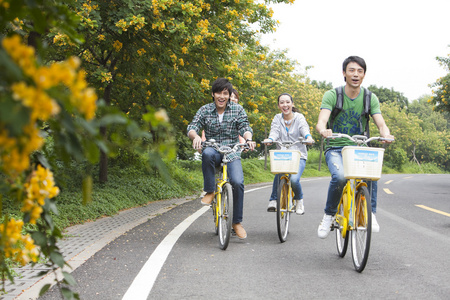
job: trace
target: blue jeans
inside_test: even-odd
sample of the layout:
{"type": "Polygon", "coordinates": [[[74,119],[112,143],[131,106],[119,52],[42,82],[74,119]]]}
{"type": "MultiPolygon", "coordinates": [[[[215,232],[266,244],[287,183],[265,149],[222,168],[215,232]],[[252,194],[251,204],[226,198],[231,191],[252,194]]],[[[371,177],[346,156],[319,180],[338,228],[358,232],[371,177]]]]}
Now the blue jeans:
{"type": "MultiPolygon", "coordinates": [[[[233,189],[233,224],[241,223],[243,218],[243,209],[244,187],[244,178],[241,161],[242,160],[238,159],[228,163],[227,167],[228,171],[228,176],[233,189]]],[[[215,168],[220,166],[223,156],[213,148],[208,147],[202,151],[202,167],[204,182],[204,191],[208,193],[215,192],[215,168]]]]}
{"type": "MultiPolygon", "coordinates": [[[[342,147],[328,148],[325,153],[325,159],[331,174],[331,180],[329,185],[328,192],[327,200],[325,210],[325,214],[330,215],[335,215],[337,211],[337,206],[338,206],[343,189],[346,183],[346,180],[344,176],[343,162],[342,155],[342,147]]],[[[369,191],[371,191],[371,200],[372,212],[376,214],[377,198],[377,181],[368,182],[369,191]]]]}
{"type": "MultiPolygon", "coordinates": [[[[299,169],[297,174],[291,174],[290,178],[291,184],[294,194],[294,200],[298,200],[303,199],[303,194],[301,186],[300,181],[301,176],[305,168],[306,163],[306,159],[300,159],[299,169]]],[[[282,174],[276,174],[274,178],[272,190],[272,193],[270,197],[269,201],[273,200],[277,200],[277,194],[279,181],[282,174]]]]}

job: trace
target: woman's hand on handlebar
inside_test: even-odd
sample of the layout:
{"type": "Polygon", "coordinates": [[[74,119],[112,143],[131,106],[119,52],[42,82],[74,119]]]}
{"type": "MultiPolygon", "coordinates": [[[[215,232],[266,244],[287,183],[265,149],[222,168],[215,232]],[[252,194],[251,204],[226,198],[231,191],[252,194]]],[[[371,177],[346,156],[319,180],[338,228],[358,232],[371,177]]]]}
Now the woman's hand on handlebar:
{"type": "Polygon", "coordinates": [[[266,138],[268,139],[264,139],[262,143],[268,145],[268,146],[272,145],[273,141],[272,139],[266,138]]]}
{"type": "Polygon", "coordinates": [[[309,137],[305,140],[304,141],[305,144],[310,145],[314,144],[315,142],[311,136],[307,136],[309,137]]]}

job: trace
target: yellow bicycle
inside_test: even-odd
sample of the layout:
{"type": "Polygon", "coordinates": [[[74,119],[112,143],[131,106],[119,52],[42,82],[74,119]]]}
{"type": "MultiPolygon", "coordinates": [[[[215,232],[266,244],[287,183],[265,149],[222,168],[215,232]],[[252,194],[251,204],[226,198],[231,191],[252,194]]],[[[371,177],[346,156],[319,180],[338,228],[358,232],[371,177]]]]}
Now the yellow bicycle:
{"type": "Polygon", "coordinates": [[[277,230],[280,241],[282,243],[286,241],[289,230],[290,214],[295,211],[296,205],[294,202],[294,193],[291,186],[290,175],[298,173],[301,154],[299,150],[289,150],[289,148],[298,143],[306,144],[306,140],[299,138],[299,140],[294,142],[283,142],[277,141],[262,143],[265,144],[270,144],[275,143],[279,145],[282,150],[270,150],[271,173],[276,174],[281,174],[278,183],[276,216],[277,214],[277,230]]]}
{"type": "Polygon", "coordinates": [[[346,134],[333,133],[330,138],[346,138],[354,142],[358,146],[347,146],[342,149],[342,153],[344,168],[344,175],[347,181],[342,193],[332,230],[336,229],[336,234],[337,252],[340,257],[344,257],[347,251],[349,236],[348,232],[351,232],[351,246],[353,263],[357,272],[362,272],[367,264],[370,249],[372,226],[372,218],[371,195],[368,188],[367,182],[379,180],[381,176],[384,148],[362,147],[360,146],[367,146],[369,142],[376,140],[383,141],[393,141],[390,139],[375,137],[369,138],[362,135],[358,135],[350,136],[346,134]]]}
{"type": "Polygon", "coordinates": [[[202,143],[202,148],[211,147],[223,155],[221,164],[221,168],[216,168],[216,182],[215,197],[211,205],[213,213],[215,232],[218,236],[220,249],[225,250],[227,249],[232,232],[233,206],[233,190],[228,178],[227,167],[228,160],[227,159],[227,154],[236,153],[234,152],[242,151],[242,148],[248,148],[248,143],[240,143],[233,145],[225,146],[221,146],[213,139],[211,139],[202,143]]]}

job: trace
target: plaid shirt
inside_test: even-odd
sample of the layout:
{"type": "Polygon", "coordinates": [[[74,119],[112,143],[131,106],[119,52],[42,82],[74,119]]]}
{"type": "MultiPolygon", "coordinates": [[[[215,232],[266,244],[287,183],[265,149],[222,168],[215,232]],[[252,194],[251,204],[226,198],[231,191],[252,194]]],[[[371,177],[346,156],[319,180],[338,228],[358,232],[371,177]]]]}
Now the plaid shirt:
{"type": "MultiPolygon", "coordinates": [[[[187,133],[193,130],[200,135],[201,130],[205,129],[205,136],[207,140],[211,139],[215,139],[221,146],[239,143],[239,135],[244,136],[245,131],[246,132],[254,133],[253,132],[249,124],[247,116],[242,106],[229,101],[225,109],[222,122],[220,123],[215,103],[210,103],[203,106],[198,110],[192,122],[187,126],[187,133]]],[[[240,159],[241,152],[229,154],[227,157],[230,161],[240,159]]]]}

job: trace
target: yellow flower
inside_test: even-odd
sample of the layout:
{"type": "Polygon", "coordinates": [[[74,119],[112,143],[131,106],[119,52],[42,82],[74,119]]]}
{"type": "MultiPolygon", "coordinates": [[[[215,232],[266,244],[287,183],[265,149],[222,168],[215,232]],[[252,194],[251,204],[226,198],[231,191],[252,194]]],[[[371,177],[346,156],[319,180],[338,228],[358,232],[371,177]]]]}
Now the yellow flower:
{"type": "Polygon", "coordinates": [[[123,45],[120,41],[116,40],[113,45],[114,49],[115,47],[116,52],[119,52],[121,49],[123,45]]]}

